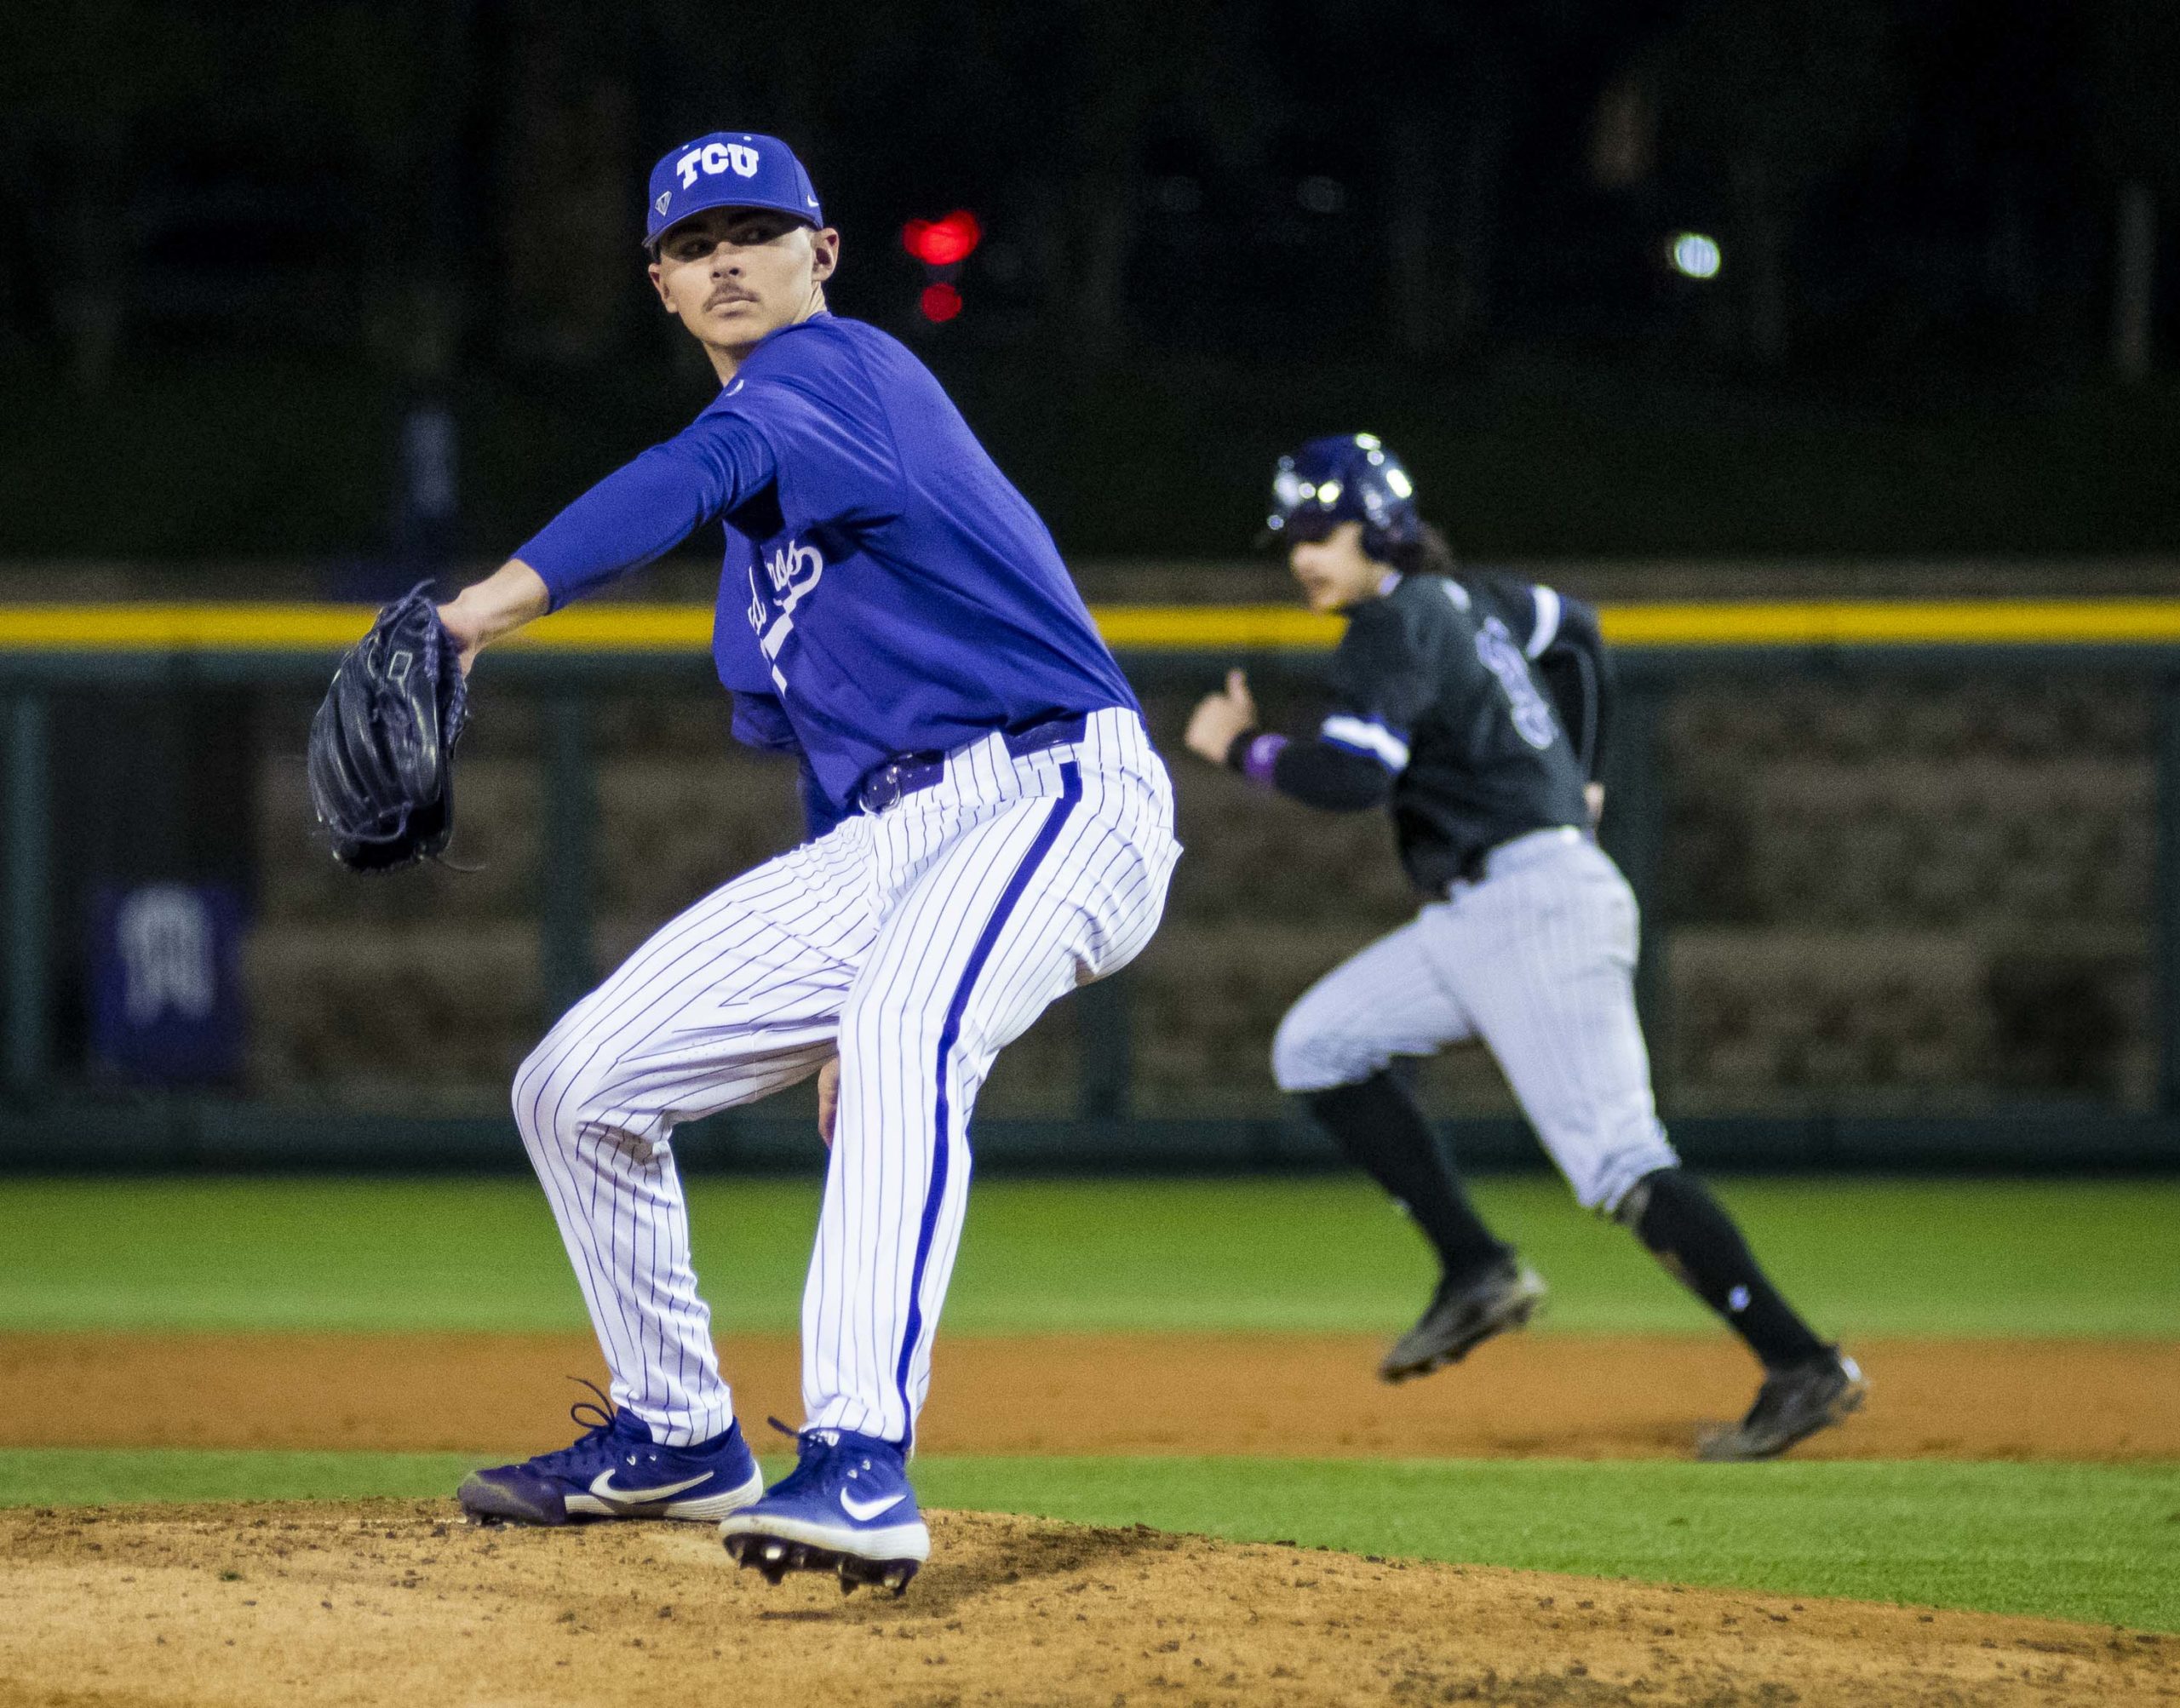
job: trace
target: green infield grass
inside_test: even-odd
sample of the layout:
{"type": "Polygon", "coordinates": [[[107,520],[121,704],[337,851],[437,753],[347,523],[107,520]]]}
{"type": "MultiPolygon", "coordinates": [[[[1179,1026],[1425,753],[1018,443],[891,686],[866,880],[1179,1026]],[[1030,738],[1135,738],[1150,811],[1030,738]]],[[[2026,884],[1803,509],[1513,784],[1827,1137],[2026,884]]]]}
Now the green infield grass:
{"type": "Polygon", "coordinates": [[[399,1452],[161,1448],[133,1449],[0,1448],[0,1507],[104,1505],[264,1500],[350,1499],[450,1496],[463,1476],[488,1459],[475,1454],[399,1452]]]}
{"type": "Polygon", "coordinates": [[[1727,1467],[1656,1461],[1279,1461],[1187,1459],[944,1460],[916,1472],[919,1490],[932,1505],[1024,1512],[1099,1524],[1133,1523],[1253,1540],[1288,1539],[1352,1551],[1707,1585],[1900,1602],[2180,1630],[2180,1468],[2010,1464],[1789,1462],[1727,1467]]]}
{"type": "MultiPolygon", "coordinates": [[[[932,1506],[1011,1511],[1101,1525],[1127,1524],[1376,1554],[1814,1596],[1837,1596],[2180,1630],[2180,1468],[1995,1464],[1810,1462],[1724,1467],[1642,1461],[1320,1461],[1181,1459],[936,1459],[918,1460],[918,1493],[932,1506]]],[[[0,1452],[0,1505],[40,1505],[380,1496],[446,1497],[477,1458],[436,1454],[37,1449],[0,1452]]]]}
{"type": "MultiPolygon", "coordinates": [[[[582,1305],[541,1192],[522,1180],[5,1180],[0,1184],[0,1329],[540,1330],[581,1328],[582,1305]]],[[[1380,1332],[1410,1317],[1426,1289],[1431,1267],[1421,1241],[1384,1197],[1359,1178],[1328,1176],[1165,1181],[995,1181],[977,1189],[947,1315],[949,1333],[1196,1329],[1380,1332]]],[[[1719,1185],[1772,1270],[1815,1319],[1842,1334],[2169,1336],[2180,1319],[2180,1182],[1741,1181],[1719,1185]]],[[[1598,1332],[1710,1331],[1710,1321],[1621,1230],[1578,1210],[1555,1180],[1523,1177],[1478,1182],[1479,1204],[1554,1284],[1548,1329],[1598,1332]]],[[[723,1331],[783,1331],[795,1326],[817,1202],[815,1180],[712,1179],[691,1184],[695,1257],[723,1331]]]]}

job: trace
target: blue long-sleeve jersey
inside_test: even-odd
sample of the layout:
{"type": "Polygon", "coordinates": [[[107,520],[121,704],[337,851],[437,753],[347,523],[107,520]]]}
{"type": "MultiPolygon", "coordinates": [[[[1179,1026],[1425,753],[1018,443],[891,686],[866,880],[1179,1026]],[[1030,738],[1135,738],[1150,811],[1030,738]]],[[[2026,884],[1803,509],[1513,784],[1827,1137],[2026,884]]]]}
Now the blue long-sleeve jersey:
{"type": "Polygon", "coordinates": [[[736,737],[759,748],[800,753],[822,800],[838,814],[867,772],[903,754],[938,752],[1051,717],[1137,704],[1035,511],[999,471],[928,370],[898,341],[865,324],[823,313],[767,337],[694,424],[594,486],[516,553],[545,580],[555,606],[668,550],[703,522],[723,517],[727,541],[712,645],[720,680],[734,693],[736,737]]]}

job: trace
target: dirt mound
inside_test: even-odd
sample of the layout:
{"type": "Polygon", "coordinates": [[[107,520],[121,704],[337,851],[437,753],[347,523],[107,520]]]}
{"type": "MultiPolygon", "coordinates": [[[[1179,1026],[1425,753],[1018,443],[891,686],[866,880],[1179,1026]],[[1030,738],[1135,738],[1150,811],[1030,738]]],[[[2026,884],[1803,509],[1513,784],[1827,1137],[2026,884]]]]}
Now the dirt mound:
{"type": "Polygon", "coordinates": [[[709,1526],[609,1525],[560,1533],[470,1527],[449,1503],[377,1502],[0,1512],[0,1708],[142,1708],[164,1704],[581,1703],[645,1699],[915,1704],[1317,1703],[2042,1703],[2056,1696],[2145,1704],[2180,1693],[2180,1641],[2058,1623],[1439,1566],[990,1516],[934,1514],[935,1558],[904,1599],[842,1596],[830,1579],[795,1579],[777,1589],[731,1566],[709,1526]]]}
{"type": "MultiPolygon", "coordinates": [[[[1754,1370],[1726,1336],[1615,1338],[1543,1334],[1494,1341],[1456,1370],[1392,1389],[1374,1379],[1380,1341],[1352,1335],[1099,1335],[942,1339],[921,1442],[932,1453],[1649,1457],[1685,1455],[1698,1420],[1738,1415],[1753,1390],[1754,1370]]],[[[251,1447],[534,1451],[566,1443],[570,1374],[604,1377],[589,1336],[16,1334],[0,1335],[0,1384],[11,1392],[67,1395],[66,1406],[21,1407],[0,1419],[0,1446],[251,1447]]],[[[1854,1346],[1875,1384],[1865,1413],[1798,1450],[1801,1457],[2109,1459],[2180,1459],[2180,1343],[1963,1340],[1873,1342],[1854,1346]]],[[[800,1417],[799,1351],[789,1338],[732,1336],[720,1348],[743,1418],[800,1417]]]]}

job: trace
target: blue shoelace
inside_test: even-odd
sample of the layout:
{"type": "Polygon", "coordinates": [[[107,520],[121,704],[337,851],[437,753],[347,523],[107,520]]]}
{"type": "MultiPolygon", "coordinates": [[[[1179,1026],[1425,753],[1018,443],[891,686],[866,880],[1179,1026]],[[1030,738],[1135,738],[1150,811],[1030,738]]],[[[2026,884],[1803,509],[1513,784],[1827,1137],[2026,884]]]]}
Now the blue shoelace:
{"type": "Polygon", "coordinates": [[[585,1455],[596,1455],[605,1449],[608,1439],[613,1436],[620,1413],[608,1395],[586,1378],[571,1378],[589,1390],[595,1399],[580,1399],[570,1407],[570,1419],[585,1432],[568,1447],[538,1457],[536,1463],[556,1470],[582,1463],[585,1455]]]}

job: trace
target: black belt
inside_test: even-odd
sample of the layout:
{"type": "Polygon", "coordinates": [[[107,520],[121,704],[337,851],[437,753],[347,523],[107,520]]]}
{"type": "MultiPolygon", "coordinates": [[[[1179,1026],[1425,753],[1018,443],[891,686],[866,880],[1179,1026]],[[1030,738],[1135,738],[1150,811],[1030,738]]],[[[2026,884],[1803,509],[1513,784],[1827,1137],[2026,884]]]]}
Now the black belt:
{"type": "MultiPolygon", "coordinates": [[[[852,802],[867,814],[881,812],[906,797],[939,782],[944,777],[947,754],[942,751],[902,755],[868,771],[852,793],[852,802]]],[[[1002,732],[1008,754],[1017,759],[1083,740],[1087,714],[1076,714],[1036,722],[1002,732]]]]}
{"type": "Polygon", "coordinates": [[[1502,839],[1500,842],[1473,846],[1465,852],[1456,865],[1454,881],[1473,884],[1483,880],[1489,857],[1496,849],[1512,839],[1502,839]]]}

